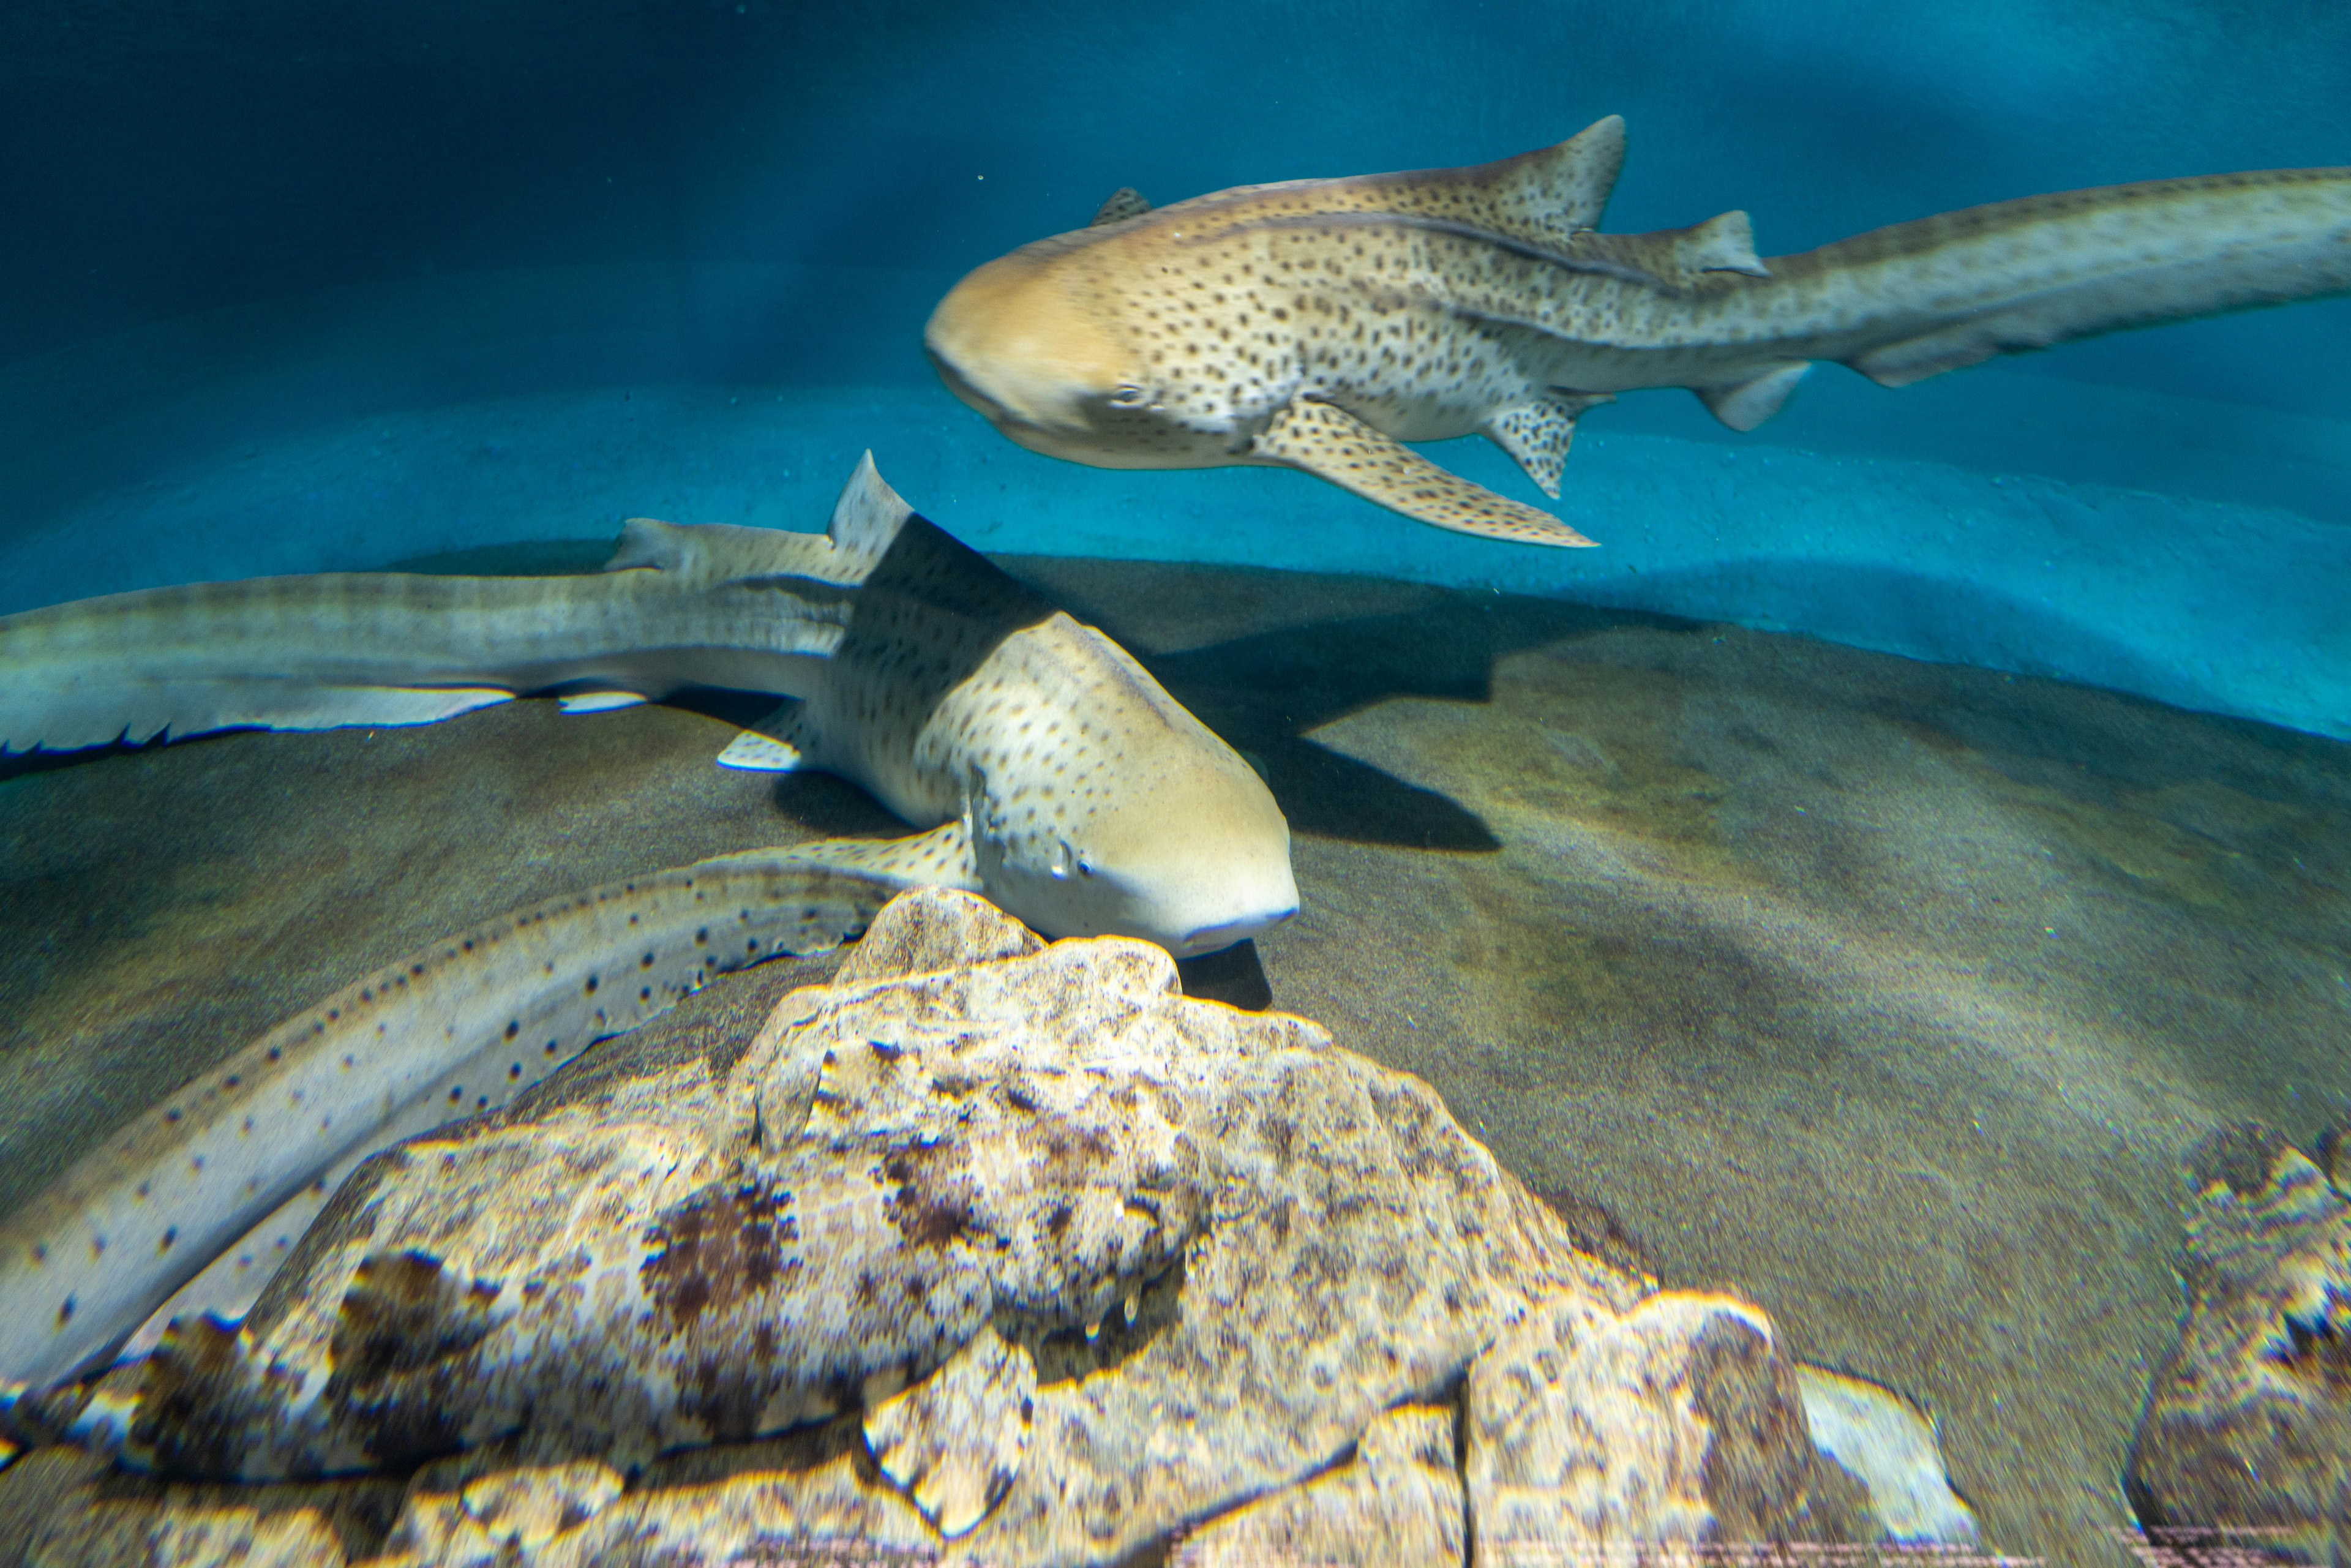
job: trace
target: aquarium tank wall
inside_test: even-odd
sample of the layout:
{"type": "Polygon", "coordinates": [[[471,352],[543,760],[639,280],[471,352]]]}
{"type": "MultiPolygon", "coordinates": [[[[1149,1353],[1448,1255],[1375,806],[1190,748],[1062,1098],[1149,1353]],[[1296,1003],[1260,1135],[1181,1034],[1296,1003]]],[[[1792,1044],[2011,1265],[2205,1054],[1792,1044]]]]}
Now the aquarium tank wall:
{"type": "MultiPolygon", "coordinates": [[[[172,1563],[297,1540],[320,1561],[594,1560],[625,1536],[745,1562],[841,1547],[968,1563],[1547,1562],[1780,1547],[2105,1563],[2239,1549],[2344,1559],[2346,1198],[2335,1161],[2351,1090],[2351,320],[2343,176],[2014,231],[1883,305],[1925,322],[1965,287],[2062,245],[2114,271],[2110,330],[1892,386],[1826,361],[1756,422],[1713,413],[1687,377],[1582,408],[1553,499],[1494,441],[1413,444],[1447,474],[1599,542],[1566,549],[1427,526],[1390,489],[1296,455],[1271,405],[1176,466],[1068,461],[991,428],[925,328],[960,278],[1028,244],[1240,186],[1490,164],[1624,117],[1625,159],[1597,225],[1353,194],[1415,258],[1487,245],[1500,283],[1428,315],[1515,343],[1560,329],[1541,287],[1643,289],[1675,330],[1817,246],[1988,203],[2138,182],[2351,164],[2351,9],[2318,2],[1350,0],[1122,5],[665,0],[403,5],[16,1],[0,22],[0,1303],[26,1327],[0,1349],[0,1501],[34,1561],[115,1561],[100,1488],[172,1563]],[[968,889],[1047,938],[1134,938],[1203,1009],[1113,967],[1071,979],[1102,1017],[1004,983],[966,1016],[906,976],[1046,961],[981,905],[881,904],[931,883],[968,889]],[[591,1190],[640,1218],[581,1239],[642,1326],[514,1343],[571,1251],[498,1252],[495,1204],[584,1216],[591,1190]],[[870,1082],[809,1040],[883,1039],[859,985],[921,993],[870,1082]],[[1745,254],[1604,248],[1729,213],[1752,225],[1745,254]],[[2187,252],[2273,279],[2268,308],[2158,277],[2187,252]],[[947,1039],[1002,1040],[964,1111],[945,1112],[947,1039]],[[308,1392],[280,1408],[218,1368],[269,1362],[308,1392]],[[156,1310],[208,1264],[228,1292],[156,1310]],[[883,1275],[915,1306],[858,1315],[883,1275]]],[[[1316,263],[1381,313],[1426,282],[1365,281],[1362,245],[1316,263]]],[[[1079,364],[1110,293],[1073,304],[1044,363],[1079,364]]],[[[1339,207],[1299,205],[1264,231],[1322,244],[1339,207]]],[[[2039,272],[2001,308],[2040,309],[2074,278],[2039,272]]],[[[1458,344],[1414,363],[1466,400],[1458,344]]]]}

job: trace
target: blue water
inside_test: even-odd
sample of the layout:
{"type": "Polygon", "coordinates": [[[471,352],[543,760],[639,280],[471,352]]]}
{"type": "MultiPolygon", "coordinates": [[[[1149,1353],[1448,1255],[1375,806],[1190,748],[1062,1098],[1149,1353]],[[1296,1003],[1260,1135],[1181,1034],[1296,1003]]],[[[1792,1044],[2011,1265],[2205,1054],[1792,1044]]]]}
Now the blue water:
{"type": "MultiPolygon", "coordinates": [[[[1902,653],[2042,672],[2337,734],[2351,724],[2351,653],[2336,607],[2351,489],[2351,302],[2336,300],[2120,335],[1892,392],[1827,368],[1762,432],[1733,436],[1679,392],[1642,393],[1587,421],[1560,511],[1609,548],[1564,557],[1443,538],[1290,474],[1091,474],[1004,446],[935,385],[917,348],[928,307],[970,265],[1082,220],[1120,183],[1165,200],[1247,181],[1483,161],[1552,141],[1609,111],[1629,117],[1633,149],[1607,226],[1660,227],[1743,206],[1767,255],[1973,202],[2135,178],[2351,160],[2351,13],[2332,5],[1870,4],[817,6],[744,4],[175,9],[17,5],[0,16],[0,202],[34,242],[0,249],[0,609],[186,577],[371,565],[475,542],[601,534],[631,512],[815,528],[856,453],[869,444],[914,502],[986,547],[1322,567],[1503,586],[1806,632],[1902,653]]],[[[1441,459],[1513,495],[1532,491],[1479,441],[1441,459]]]]}

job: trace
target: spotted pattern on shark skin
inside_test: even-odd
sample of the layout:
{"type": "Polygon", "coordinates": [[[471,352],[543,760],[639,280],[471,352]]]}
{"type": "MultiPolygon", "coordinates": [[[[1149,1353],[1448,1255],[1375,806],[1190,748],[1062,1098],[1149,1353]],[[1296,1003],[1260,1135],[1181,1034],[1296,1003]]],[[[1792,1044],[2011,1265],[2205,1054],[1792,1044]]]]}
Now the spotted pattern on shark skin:
{"type": "MultiPolygon", "coordinates": [[[[1098,1321],[1177,1262],[1217,1201],[1217,1161],[1132,1062],[1035,1063],[987,1028],[965,1053],[966,1078],[947,1086],[877,1036],[896,998],[885,988],[851,987],[734,1071],[747,1091],[777,1057],[811,1068],[815,1089],[807,1127],[774,1127],[748,1145],[679,1124],[600,1122],[584,1107],[531,1125],[463,1128],[388,1155],[344,1246],[313,1251],[247,1334],[185,1324],[147,1363],[128,1417],[124,1461],[167,1475],[250,1479],[394,1469],[519,1432],[532,1452],[597,1454],[625,1473],[682,1446],[737,1441],[886,1398],[945,1367],[996,1322],[1025,1323],[1031,1337],[1098,1321]]],[[[967,1390],[989,1409],[1019,1397],[1024,1355],[967,1390]]],[[[1134,967],[1139,986],[1165,997],[1173,965],[1156,954],[1134,967]]],[[[1121,994],[1093,1004],[1114,1016],[1135,1003],[1121,994]]]]}
{"type": "Polygon", "coordinates": [[[1527,543],[1588,544],[1572,529],[1531,525],[1529,509],[1473,484],[1373,476],[1362,437],[1284,442],[1282,421],[1312,402],[1334,405],[1390,443],[1488,434],[1552,495],[1575,413],[1626,390],[1676,386],[1693,390],[1730,429],[1750,430],[1780,410],[1809,361],[1839,361],[1889,385],[2095,333],[2351,289],[2351,169],[2280,171],[2145,183],[2027,199],[1906,224],[1793,256],[1760,257],[1745,212],[1643,235],[1595,232],[1625,149],[1623,122],[1611,117],[1560,146],[1482,166],[1236,187],[1040,241],[972,271],[939,304],[925,329],[925,347],[946,385],[1012,441],[1047,455],[1112,468],[1178,468],[1272,462],[1302,468],[1420,522],[1527,543]]]}
{"type": "Polygon", "coordinates": [[[387,967],[274,1030],[109,1137],[30,1202],[0,1220],[0,1394],[48,1386],[109,1350],[157,1312],[242,1312],[263,1270],[214,1262],[246,1251],[271,1261],[273,1235],[290,1227],[280,1207],[319,1202],[318,1188],[395,1140],[505,1103],[595,1040],[636,1026],[712,977],[783,953],[824,951],[853,937],[902,883],[828,864],[821,845],[752,853],[639,877],[499,917],[387,967]]]}
{"type": "Polygon", "coordinates": [[[286,1026],[107,1143],[0,1228],[0,1391],[51,1384],[129,1335],[152,1344],[172,1316],[238,1308],[328,1182],[388,1143],[496,1103],[596,1037],[632,1026],[715,974],[777,952],[837,945],[887,893],[915,885],[972,889],[1050,935],[1141,935],[1184,956],[1236,943],[1295,912],[1287,825],[1260,777],[1119,650],[919,517],[881,480],[868,455],[842,493],[828,536],[700,530],[641,520],[626,533],[611,573],[758,593],[767,583],[831,609],[828,656],[808,666],[793,736],[810,763],[855,779],[925,831],[897,841],[823,842],[730,855],[496,921],[360,986],[286,1026]],[[740,884],[737,911],[703,905],[740,884]]]}

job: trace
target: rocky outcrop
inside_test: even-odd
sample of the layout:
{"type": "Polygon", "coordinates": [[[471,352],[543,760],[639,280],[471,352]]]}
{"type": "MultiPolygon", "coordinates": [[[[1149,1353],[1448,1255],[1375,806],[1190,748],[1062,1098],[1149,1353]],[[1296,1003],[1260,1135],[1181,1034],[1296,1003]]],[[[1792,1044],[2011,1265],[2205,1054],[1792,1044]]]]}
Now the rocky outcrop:
{"type": "MultiPolygon", "coordinates": [[[[2223,1130],[2199,1146],[2189,1165],[2194,1190],[2187,1223],[2186,1315],[2178,1349],[2154,1378],[2124,1476],[2126,1494],[2149,1535],[2258,1548],[2288,1560],[2340,1564],[2351,1556],[2351,1203],[2335,1177],[2267,1128],[2248,1124],[2223,1130]]],[[[2320,1151],[2333,1164],[2338,1140],[2330,1138],[2320,1151]]]]}
{"type": "Polygon", "coordinates": [[[391,1151],[355,1175],[238,1332],[186,1330],[98,1406],[154,1479],[104,1474],[65,1490],[33,1560],[72,1561],[106,1487],[142,1489],[151,1515],[356,1474],[315,1490],[405,1483],[396,1519],[372,1549],[385,1563],[712,1560],[851,1540],[988,1565],[1117,1563],[1173,1543],[1177,1562],[1530,1563],[1569,1548],[1876,1535],[1865,1492],[1813,1447],[1793,1369],[1758,1310],[1725,1298],[1669,1292],[1597,1257],[1457,1124],[1425,1083],[1352,1055],[1307,1021],[1186,999],[1164,951],[1123,939],[1044,944],[974,897],[924,892],[893,902],[830,984],[789,995],[748,1048],[559,1075],[509,1111],[391,1151]]]}

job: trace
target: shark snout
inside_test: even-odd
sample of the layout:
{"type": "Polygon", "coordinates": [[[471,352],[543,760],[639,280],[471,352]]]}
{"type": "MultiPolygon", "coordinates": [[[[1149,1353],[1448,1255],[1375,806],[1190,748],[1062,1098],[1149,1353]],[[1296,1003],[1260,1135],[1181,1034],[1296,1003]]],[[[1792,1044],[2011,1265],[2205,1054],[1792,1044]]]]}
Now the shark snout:
{"type": "Polygon", "coordinates": [[[1188,958],[1214,953],[1263,935],[1294,916],[1298,905],[1293,894],[1286,907],[1271,907],[1246,916],[1195,929],[1169,946],[1170,952],[1178,958],[1188,958]]]}

